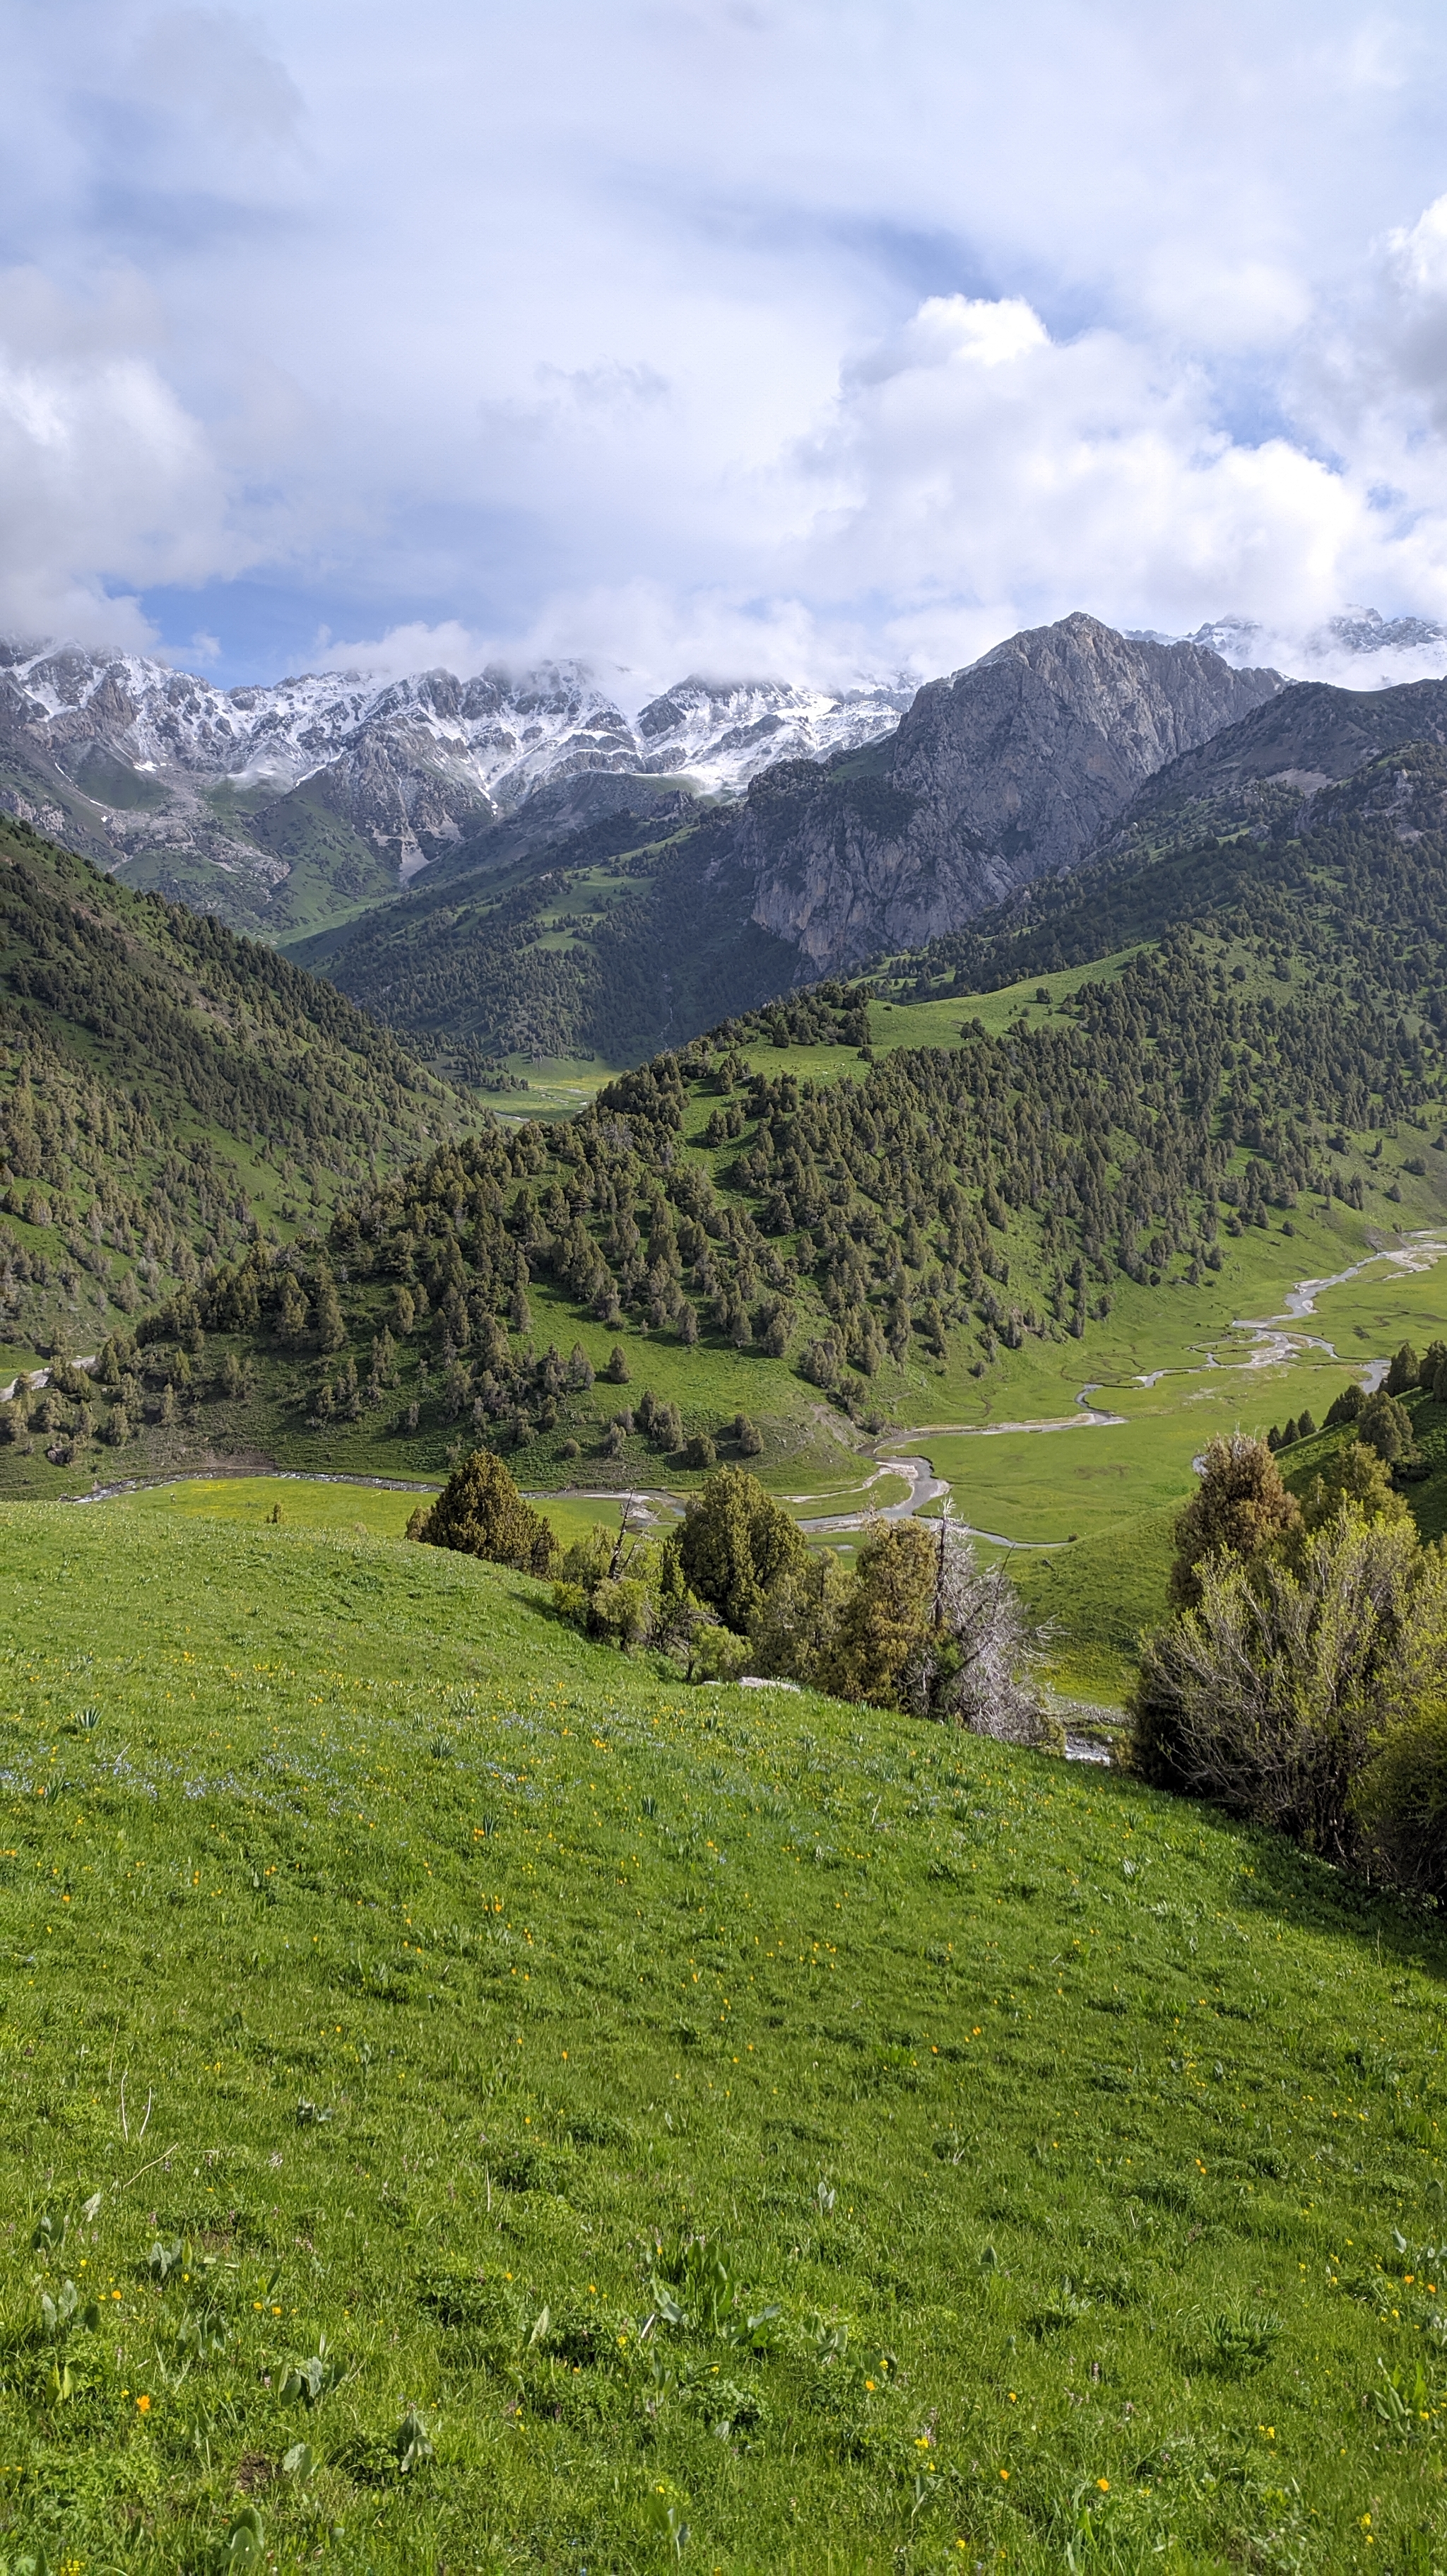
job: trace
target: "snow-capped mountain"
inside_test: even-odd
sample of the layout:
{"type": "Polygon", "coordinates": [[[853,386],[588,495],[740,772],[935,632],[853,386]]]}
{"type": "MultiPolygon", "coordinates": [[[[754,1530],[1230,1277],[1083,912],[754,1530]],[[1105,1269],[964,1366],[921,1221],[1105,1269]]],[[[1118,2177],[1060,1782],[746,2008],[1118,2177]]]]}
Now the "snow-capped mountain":
{"type": "Polygon", "coordinates": [[[892,732],[916,695],[913,682],[875,683],[834,696],[776,682],[717,683],[692,675],[643,708],[635,725],[646,774],[687,776],[712,794],[736,794],[756,773],[785,759],[822,760],[837,752],[857,749],[892,732]]]}
{"type": "Polygon", "coordinates": [[[786,757],[818,758],[874,740],[894,727],[914,693],[907,685],[863,687],[835,697],[768,680],[724,685],[692,676],[645,707],[633,723],[579,664],[551,664],[518,678],[496,667],[464,680],[440,669],[395,682],[342,671],[229,690],[135,655],[100,657],[73,647],[11,647],[0,646],[0,733],[85,801],[93,829],[123,853],[176,842],[217,788],[249,803],[312,783],[324,803],[377,846],[400,843],[416,865],[428,840],[455,838],[463,826],[513,815],[540,787],[585,773],[682,778],[696,793],[737,794],[758,769],[786,757]]]}
{"type": "Polygon", "coordinates": [[[1268,661],[1297,678],[1329,681],[1357,689],[1389,686],[1447,674],[1447,626],[1412,615],[1385,619],[1375,608],[1350,606],[1309,631],[1290,633],[1265,621],[1230,615],[1203,626],[1186,640],[1215,651],[1236,668],[1268,661]]]}

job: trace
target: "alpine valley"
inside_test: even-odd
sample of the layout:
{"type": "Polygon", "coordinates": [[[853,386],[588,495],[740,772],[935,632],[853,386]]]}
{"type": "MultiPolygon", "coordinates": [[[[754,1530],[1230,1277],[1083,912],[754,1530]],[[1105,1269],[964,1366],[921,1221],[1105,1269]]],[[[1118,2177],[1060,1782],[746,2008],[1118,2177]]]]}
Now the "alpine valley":
{"type": "Polygon", "coordinates": [[[220,694],[138,667],[16,656],[0,866],[0,1569],[6,1609],[0,1916],[8,1962],[0,2551],[9,2568],[610,2568],[1290,2570],[1442,2569],[1443,1801],[1335,1811],[1335,1839],[1145,1777],[1139,1713],[1178,1589],[1203,1456],[1249,1460],[1259,1515],[1296,1553],[1198,1574],[1201,1616],[1292,1606],[1353,1550],[1376,1591],[1306,1641],[1398,1697],[1388,1749],[1438,1741],[1447,1459],[1447,683],[1348,692],[1074,618],[1011,642],[905,705],[679,689],[649,733],[559,674],[531,707],[509,682],[220,694]],[[588,1052],[547,1116],[496,1058],[588,1052]],[[410,787],[409,841],[376,819],[410,787]]]}

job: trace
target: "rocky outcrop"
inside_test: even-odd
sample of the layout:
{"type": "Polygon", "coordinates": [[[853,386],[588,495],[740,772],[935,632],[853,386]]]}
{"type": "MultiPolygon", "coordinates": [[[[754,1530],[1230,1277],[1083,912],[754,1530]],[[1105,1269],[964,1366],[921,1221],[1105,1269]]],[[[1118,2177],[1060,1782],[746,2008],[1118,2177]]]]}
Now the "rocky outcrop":
{"type": "Polygon", "coordinates": [[[709,863],[751,870],[755,886],[753,920],[798,950],[801,979],[857,966],[888,949],[915,947],[944,934],[1035,877],[1073,868],[1150,775],[1277,696],[1284,684],[1274,671],[1234,669],[1209,648],[1126,638],[1084,613],[1009,639],[966,670],[922,688],[895,733],[875,750],[821,768],[785,762],[756,777],[725,849],[715,834],[709,863]]]}

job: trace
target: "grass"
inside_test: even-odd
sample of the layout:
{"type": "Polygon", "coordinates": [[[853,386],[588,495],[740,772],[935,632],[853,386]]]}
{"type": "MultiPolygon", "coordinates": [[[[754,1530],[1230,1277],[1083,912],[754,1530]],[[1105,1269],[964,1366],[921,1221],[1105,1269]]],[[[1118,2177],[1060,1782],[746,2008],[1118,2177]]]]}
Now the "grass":
{"type": "MultiPolygon", "coordinates": [[[[232,1524],[253,1529],[268,1526],[348,1536],[402,1538],[412,1514],[437,1487],[418,1490],[377,1489],[358,1484],[283,1477],[196,1478],[119,1495],[94,1506],[108,1517],[117,1513],[151,1527],[173,1527],[197,1521],[232,1524]]],[[[616,1526],[619,1507],[601,1499],[548,1496],[545,1513],[564,1547],[595,1523],[616,1526]]]]}
{"type": "Polygon", "coordinates": [[[1135,1677],[1137,1640],[1142,1630],[1159,1625],[1167,1616],[1174,1510],[1144,1515],[1101,1531],[1076,1545],[1038,1554],[1011,1555],[1009,1569],[1035,1619],[1049,1627],[1046,1678],[1057,1692],[1110,1706],[1121,1705],[1135,1677]]]}
{"type": "Polygon", "coordinates": [[[3,1921],[9,2118],[0,2128],[7,2227],[0,2235],[0,2549],[86,2570],[231,2566],[265,2532],[252,2563],[391,2569],[709,2569],[1440,2568],[1446,2290],[1428,2248],[1442,2237],[1441,1936],[1289,1850],[1127,1782],[802,1696],[682,1687],[563,1631],[526,1581],[386,1538],[206,1519],[155,1499],[113,1509],[0,1511],[6,1625],[3,1921]]]}
{"type": "Polygon", "coordinates": [[[1211,1438],[1240,1428],[1255,1435],[1309,1406],[1318,1422],[1348,1377],[1340,1364],[1209,1370],[1191,1378],[1167,1379],[1154,1388],[1105,1385],[1095,1402],[1128,1418],[1117,1423],[1072,1425],[1068,1430],[924,1435],[921,1444],[937,1474],[948,1479],[959,1518],[1017,1542],[1058,1542],[1080,1537],[1184,1499],[1193,1486],[1192,1462],[1211,1438]]]}

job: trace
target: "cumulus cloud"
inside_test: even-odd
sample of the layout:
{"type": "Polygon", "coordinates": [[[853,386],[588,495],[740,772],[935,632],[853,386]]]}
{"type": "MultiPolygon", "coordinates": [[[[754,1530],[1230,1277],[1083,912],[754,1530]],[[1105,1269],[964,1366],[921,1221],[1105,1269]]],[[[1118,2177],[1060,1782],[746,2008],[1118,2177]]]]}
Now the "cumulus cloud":
{"type": "Polygon", "coordinates": [[[133,594],[151,583],[196,581],[239,561],[225,531],[225,496],[201,426],[185,412],[152,355],[135,347],[147,319],[145,299],[127,277],[112,281],[111,292],[91,308],[61,297],[33,270],[0,275],[0,628],[25,636],[63,635],[98,644],[149,644],[155,633],[133,594]]]}
{"type": "Polygon", "coordinates": [[[919,661],[971,646],[1000,623],[1085,605],[1120,625],[1195,623],[1212,601],[1301,633],[1342,604],[1345,579],[1387,548],[1358,479],[1283,436],[1243,443],[1220,427],[1204,370],[1098,330],[1055,341],[1023,302],[930,298],[887,351],[855,369],[831,421],[806,460],[826,493],[806,547],[811,586],[840,596],[893,595],[887,630],[919,661]]]}
{"type": "Polygon", "coordinates": [[[1349,599],[1447,619],[1447,220],[1436,143],[1447,73],[1447,22],[1423,0],[1370,14],[1359,0],[1179,0],[1023,1],[1006,13],[949,0],[695,0],[481,12],[456,0],[354,0],[344,32],[322,0],[157,8],[152,0],[78,0],[15,18],[1,203],[19,263],[0,300],[0,623],[115,638],[216,636],[225,677],[327,655],[393,671],[406,662],[586,657],[644,694],[690,667],[823,678],[953,666],[1015,627],[1083,605],[1124,624],[1179,630],[1235,610],[1301,655],[1349,599]]]}

